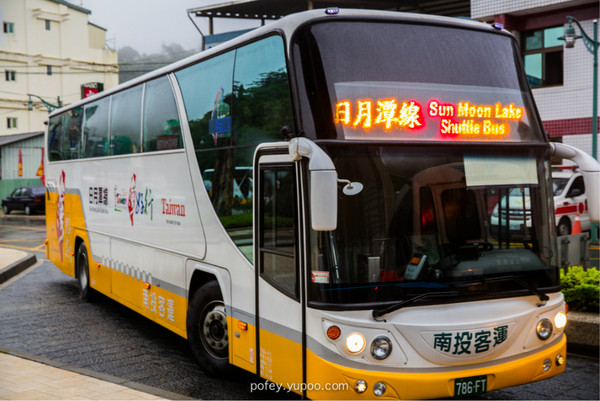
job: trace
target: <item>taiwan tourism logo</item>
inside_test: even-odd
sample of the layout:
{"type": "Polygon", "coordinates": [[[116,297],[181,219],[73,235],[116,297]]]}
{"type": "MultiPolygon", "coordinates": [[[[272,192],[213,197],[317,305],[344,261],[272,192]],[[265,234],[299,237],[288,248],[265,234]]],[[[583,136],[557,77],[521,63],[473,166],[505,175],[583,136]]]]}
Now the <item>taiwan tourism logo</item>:
{"type": "Polygon", "coordinates": [[[147,187],[142,191],[138,191],[137,178],[135,173],[131,176],[129,188],[120,188],[115,185],[114,192],[114,212],[127,212],[131,226],[133,226],[136,218],[135,216],[144,216],[153,221],[154,202],[154,198],[152,194],[152,189],[147,187]]]}

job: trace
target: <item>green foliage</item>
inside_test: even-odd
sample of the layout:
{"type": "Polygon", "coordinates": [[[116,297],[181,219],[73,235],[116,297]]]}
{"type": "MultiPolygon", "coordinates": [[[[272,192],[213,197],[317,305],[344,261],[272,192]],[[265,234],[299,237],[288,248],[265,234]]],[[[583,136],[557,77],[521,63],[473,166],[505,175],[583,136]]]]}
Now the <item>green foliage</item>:
{"type": "Polygon", "coordinates": [[[221,222],[226,229],[245,228],[251,228],[253,224],[252,213],[246,213],[244,214],[239,214],[228,216],[220,216],[219,218],[221,222]]]}
{"type": "Polygon", "coordinates": [[[600,272],[595,268],[584,270],[582,266],[575,266],[568,269],[566,275],[561,268],[561,282],[563,286],[562,291],[566,301],[569,306],[569,310],[593,312],[599,313],[600,285],[600,272]]]}

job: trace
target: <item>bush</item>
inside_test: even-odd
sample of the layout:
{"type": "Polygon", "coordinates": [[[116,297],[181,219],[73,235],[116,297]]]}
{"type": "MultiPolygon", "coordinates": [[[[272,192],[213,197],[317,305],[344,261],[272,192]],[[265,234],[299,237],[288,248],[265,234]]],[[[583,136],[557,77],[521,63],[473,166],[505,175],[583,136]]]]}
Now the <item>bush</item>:
{"type": "Polygon", "coordinates": [[[569,306],[569,310],[593,312],[599,313],[600,283],[600,272],[595,268],[584,270],[582,266],[575,266],[568,269],[566,275],[561,268],[561,282],[563,287],[562,291],[566,302],[569,306]]]}

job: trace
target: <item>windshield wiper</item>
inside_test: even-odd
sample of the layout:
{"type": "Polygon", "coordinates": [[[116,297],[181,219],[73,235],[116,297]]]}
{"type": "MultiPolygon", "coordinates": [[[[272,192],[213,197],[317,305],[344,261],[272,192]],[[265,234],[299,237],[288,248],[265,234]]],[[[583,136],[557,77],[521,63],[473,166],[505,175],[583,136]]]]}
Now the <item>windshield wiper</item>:
{"type": "Polygon", "coordinates": [[[405,306],[415,302],[422,299],[436,297],[449,297],[461,295],[461,291],[445,291],[443,292],[432,292],[422,293],[415,296],[399,302],[387,307],[373,310],[372,315],[375,321],[382,316],[402,308],[405,306]]]}
{"type": "Polygon", "coordinates": [[[539,306],[544,306],[549,299],[550,299],[548,295],[541,291],[524,280],[516,276],[505,276],[490,278],[483,278],[481,283],[497,282],[508,281],[512,281],[517,283],[528,290],[534,295],[538,296],[541,302],[536,305],[539,306]]]}
{"type": "MultiPolygon", "coordinates": [[[[399,302],[387,307],[373,310],[372,315],[375,320],[386,314],[393,312],[422,299],[437,297],[450,297],[462,295],[466,295],[465,291],[455,291],[431,292],[423,293],[399,302]]],[[[549,296],[520,278],[516,276],[501,276],[503,277],[487,278],[483,278],[480,280],[469,282],[460,282],[454,284],[462,286],[477,284],[484,284],[494,282],[512,281],[517,283],[539,298],[541,302],[536,305],[539,306],[544,306],[549,299],[549,296]]]]}

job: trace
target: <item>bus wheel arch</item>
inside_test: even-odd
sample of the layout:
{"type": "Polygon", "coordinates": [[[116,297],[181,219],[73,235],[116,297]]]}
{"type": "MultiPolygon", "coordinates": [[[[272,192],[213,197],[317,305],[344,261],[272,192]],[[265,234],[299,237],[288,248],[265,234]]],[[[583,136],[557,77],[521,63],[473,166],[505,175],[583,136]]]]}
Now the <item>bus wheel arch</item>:
{"type": "Polygon", "coordinates": [[[190,295],[186,325],[189,345],[193,355],[207,373],[219,376],[223,376],[231,372],[229,361],[229,343],[226,310],[220,286],[216,280],[212,280],[205,283],[190,295]]]}

